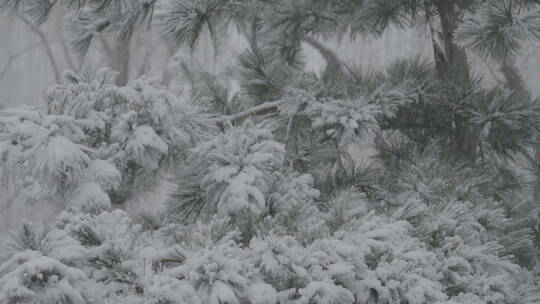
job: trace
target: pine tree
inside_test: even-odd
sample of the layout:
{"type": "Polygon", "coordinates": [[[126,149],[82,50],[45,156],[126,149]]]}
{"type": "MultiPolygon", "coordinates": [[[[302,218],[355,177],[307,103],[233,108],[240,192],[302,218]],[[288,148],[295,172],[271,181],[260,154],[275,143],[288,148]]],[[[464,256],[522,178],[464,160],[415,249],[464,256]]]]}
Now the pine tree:
{"type": "MultiPolygon", "coordinates": [[[[526,89],[512,61],[525,42],[538,40],[538,4],[534,1],[445,1],[350,0],[200,1],[169,0],[160,7],[157,2],[64,2],[73,11],[68,26],[75,34],[74,47],[85,53],[99,31],[114,31],[124,43],[141,24],[151,24],[171,50],[183,45],[194,49],[202,35],[210,34],[217,55],[223,28],[234,23],[249,45],[238,57],[230,76],[201,74],[191,79],[189,94],[175,94],[148,76],[124,84],[116,82],[114,72],[106,68],[66,74],[66,82],[50,89],[45,110],[22,108],[2,110],[0,118],[1,177],[22,195],[17,201],[50,200],[65,207],[51,227],[42,227],[25,221],[11,234],[9,258],[0,262],[0,299],[9,303],[245,303],[268,304],[407,303],[411,304],[504,303],[532,304],[540,302],[539,270],[540,236],[533,182],[536,172],[529,172],[540,124],[538,103],[526,89]],[[347,30],[352,37],[382,35],[390,26],[408,27],[427,26],[433,46],[434,59],[406,58],[395,61],[383,70],[371,71],[344,64],[321,40],[347,30]],[[168,179],[173,185],[163,213],[144,213],[136,217],[113,207],[154,187],[160,179],[168,179]],[[472,72],[468,51],[499,64],[508,83],[492,87],[472,72]],[[327,61],[321,74],[305,71],[301,56],[304,43],[315,47],[327,61]],[[350,152],[351,145],[370,146],[375,155],[365,166],[358,166],[350,152]]],[[[23,9],[35,22],[43,22],[56,4],[3,0],[0,8],[23,9]]]]}

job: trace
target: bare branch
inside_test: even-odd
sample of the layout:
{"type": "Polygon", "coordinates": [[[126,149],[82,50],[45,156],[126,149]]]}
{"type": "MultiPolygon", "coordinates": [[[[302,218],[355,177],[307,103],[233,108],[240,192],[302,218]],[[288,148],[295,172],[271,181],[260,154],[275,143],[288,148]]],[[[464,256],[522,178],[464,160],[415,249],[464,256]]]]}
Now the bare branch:
{"type": "MultiPolygon", "coordinates": [[[[40,42],[32,44],[13,54],[9,56],[9,57],[6,63],[2,69],[0,73],[0,81],[5,77],[13,61],[19,57],[32,50],[43,45],[43,42],[40,41],[40,42]]],[[[53,41],[49,41],[49,43],[53,43],[53,41]]]]}
{"type": "Polygon", "coordinates": [[[335,53],[329,48],[324,45],[319,41],[311,37],[307,36],[303,38],[303,39],[306,43],[318,51],[325,60],[327,64],[327,69],[334,70],[341,70],[341,63],[339,59],[335,53]]]}
{"type": "Polygon", "coordinates": [[[254,115],[258,115],[267,113],[275,110],[285,101],[281,100],[266,102],[261,104],[245,110],[235,114],[220,117],[215,119],[216,123],[220,123],[232,122],[244,118],[254,115]]]}
{"type": "Polygon", "coordinates": [[[60,82],[61,78],[60,71],[58,67],[57,63],[54,57],[47,38],[41,29],[35,25],[30,21],[23,15],[17,12],[16,16],[21,20],[37,35],[44,45],[47,56],[53,69],[54,76],[56,82],[60,82]]]}

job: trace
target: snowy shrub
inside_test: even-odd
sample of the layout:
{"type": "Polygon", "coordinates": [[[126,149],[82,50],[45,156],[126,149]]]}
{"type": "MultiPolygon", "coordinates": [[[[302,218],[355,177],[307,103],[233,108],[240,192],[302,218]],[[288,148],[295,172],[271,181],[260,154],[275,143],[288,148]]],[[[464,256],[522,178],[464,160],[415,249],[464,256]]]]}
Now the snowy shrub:
{"type": "Polygon", "coordinates": [[[198,298],[194,289],[188,284],[172,277],[161,275],[156,275],[152,278],[152,282],[148,286],[145,295],[145,299],[146,303],[153,304],[199,304],[203,302],[198,298]]]}
{"type": "Polygon", "coordinates": [[[226,130],[224,134],[217,136],[211,140],[201,144],[192,149],[184,167],[179,169],[179,173],[176,192],[172,194],[172,199],[169,203],[169,210],[188,216],[193,212],[221,216],[228,216],[246,210],[250,213],[257,215],[267,212],[267,207],[266,197],[274,179],[272,175],[272,171],[281,169],[284,165],[285,149],[280,143],[274,141],[270,130],[263,127],[246,124],[246,125],[226,130]],[[191,184],[194,179],[196,184],[191,184]]]}
{"type": "Polygon", "coordinates": [[[377,128],[376,116],[382,112],[377,105],[368,104],[365,100],[331,100],[324,100],[314,103],[310,103],[306,110],[313,121],[313,127],[318,128],[324,128],[326,134],[334,140],[340,148],[344,148],[353,142],[365,133],[377,128]]]}
{"type": "Polygon", "coordinates": [[[78,269],[72,268],[63,264],[57,260],[47,257],[33,251],[24,251],[14,255],[0,267],[0,273],[2,277],[0,280],[0,301],[7,303],[40,303],[44,304],[53,303],[84,303],[85,299],[84,295],[85,283],[88,279],[84,272],[78,269]]]}
{"type": "Polygon", "coordinates": [[[88,71],[82,74],[67,73],[67,83],[52,88],[48,94],[47,112],[25,108],[3,110],[0,131],[2,135],[1,152],[3,156],[1,169],[5,178],[11,178],[23,196],[30,200],[49,199],[74,200],[74,204],[78,206],[89,204],[91,208],[108,208],[106,193],[112,202],[121,202],[133,194],[136,188],[147,187],[150,180],[154,180],[159,171],[174,167],[180,156],[196,142],[214,133],[215,127],[205,121],[209,119],[196,108],[183,102],[152,80],[142,79],[120,88],[114,84],[114,73],[106,68],[92,72],[88,71]]]}
{"type": "Polygon", "coordinates": [[[36,110],[26,109],[2,110],[1,116],[0,131],[2,135],[2,163],[1,168],[3,177],[8,179],[17,188],[21,190],[17,193],[26,200],[31,201],[54,198],[69,199],[69,194],[88,178],[87,171],[91,164],[91,159],[87,154],[83,146],[77,143],[83,133],[81,129],[73,118],[58,116],[48,116],[36,110]]]}
{"type": "Polygon", "coordinates": [[[202,303],[210,303],[214,304],[223,303],[243,303],[249,294],[248,281],[245,273],[246,269],[243,268],[242,252],[234,243],[228,242],[209,249],[203,249],[192,252],[186,252],[186,258],[183,264],[165,271],[165,274],[187,283],[195,289],[202,303]]]}

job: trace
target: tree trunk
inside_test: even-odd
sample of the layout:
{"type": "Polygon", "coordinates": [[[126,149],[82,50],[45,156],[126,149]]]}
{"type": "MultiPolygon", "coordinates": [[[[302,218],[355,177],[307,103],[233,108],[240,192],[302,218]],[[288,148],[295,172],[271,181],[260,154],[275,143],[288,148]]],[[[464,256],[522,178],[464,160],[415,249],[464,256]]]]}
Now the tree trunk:
{"type": "MultiPolygon", "coordinates": [[[[506,87],[511,90],[516,99],[516,102],[525,101],[529,100],[531,96],[530,92],[527,89],[525,83],[513,61],[511,57],[506,57],[503,61],[500,69],[506,80],[506,87]]],[[[536,175],[534,185],[533,200],[538,204],[540,204],[540,148],[535,148],[534,161],[531,165],[534,169],[535,175],[536,175]]],[[[535,135],[536,142],[540,142],[540,133],[535,135]]]]}
{"type": "MultiPolygon", "coordinates": [[[[459,21],[459,17],[455,1],[453,0],[439,0],[435,2],[436,9],[439,16],[441,29],[437,39],[433,38],[435,57],[435,62],[437,71],[440,78],[444,81],[450,82],[458,87],[465,88],[470,84],[470,71],[465,51],[454,43],[454,33],[459,21]]],[[[477,143],[475,139],[474,129],[463,115],[456,114],[454,117],[454,127],[453,132],[454,148],[458,157],[467,159],[473,162],[477,159],[477,143]]]]}
{"type": "Polygon", "coordinates": [[[512,90],[515,96],[521,100],[529,100],[531,96],[527,89],[524,81],[518,71],[512,59],[507,57],[501,64],[501,71],[504,76],[506,80],[506,85],[508,89],[512,90]]]}
{"type": "Polygon", "coordinates": [[[114,67],[119,73],[116,81],[118,86],[124,86],[128,83],[129,79],[130,50],[130,46],[131,36],[127,37],[129,38],[123,39],[117,39],[116,44],[114,55],[115,57],[113,61],[114,63],[114,67]]]}
{"type": "MultiPolygon", "coordinates": [[[[535,168],[536,176],[534,187],[534,192],[533,196],[534,202],[536,202],[540,207],[540,148],[536,148],[535,151],[535,159],[536,163],[534,164],[535,168]]],[[[536,143],[540,142],[540,134],[536,134],[536,143]]]]}
{"type": "Polygon", "coordinates": [[[443,56],[436,56],[435,58],[438,71],[441,77],[450,79],[454,82],[457,80],[461,80],[463,84],[470,82],[470,73],[465,50],[457,46],[454,42],[454,32],[458,25],[459,18],[455,2],[455,0],[439,0],[435,2],[438,15],[440,19],[441,32],[439,34],[439,38],[441,45],[440,49],[444,52],[443,56]]]}

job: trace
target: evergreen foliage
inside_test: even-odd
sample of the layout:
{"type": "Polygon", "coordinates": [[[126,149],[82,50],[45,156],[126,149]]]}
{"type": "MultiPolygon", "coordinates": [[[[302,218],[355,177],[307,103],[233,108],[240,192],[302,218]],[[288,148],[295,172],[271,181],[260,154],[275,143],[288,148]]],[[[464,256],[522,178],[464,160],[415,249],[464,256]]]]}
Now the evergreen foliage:
{"type": "Polygon", "coordinates": [[[115,73],[108,69],[85,69],[79,73],[67,72],[65,83],[50,88],[45,109],[18,108],[0,110],[0,171],[3,184],[15,187],[15,203],[51,201],[64,207],[52,227],[41,227],[25,221],[11,234],[8,259],[0,260],[0,301],[8,303],[100,303],[357,304],[504,304],[532,304],[540,302],[540,223],[533,181],[538,173],[535,138],[540,130],[539,101],[517,86],[515,75],[505,74],[508,83],[492,87],[471,72],[467,49],[512,71],[511,60],[527,42],[538,40],[540,6],[536,1],[468,0],[403,1],[399,0],[329,1],[322,0],[224,1],[121,1],[44,3],[0,0],[0,9],[22,10],[37,22],[44,22],[54,5],[65,5],[73,11],[68,26],[74,33],[74,47],[84,53],[94,37],[100,31],[111,30],[124,40],[146,19],[172,49],[184,44],[193,48],[206,30],[214,40],[221,39],[218,29],[233,22],[246,37],[249,46],[238,58],[232,80],[204,74],[188,94],[176,94],[147,76],[119,87],[114,81],[115,73]],[[318,40],[346,30],[353,36],[381,35],[391,26],[407,27],[428,26],[434,47],[434,60],[399,59],[380,72],[344,64],[318,40]],[[144,213],[135,217],[115,206],[150,189],[165,177],[173,184],[163,213],[144,213]],[[328,63],[320,74],[305,71],[300,53],[305,42],[317,48],[328,63]],[[373,152],[373,157],[360,167],[350,150],[353,145],[373,152]]]}

